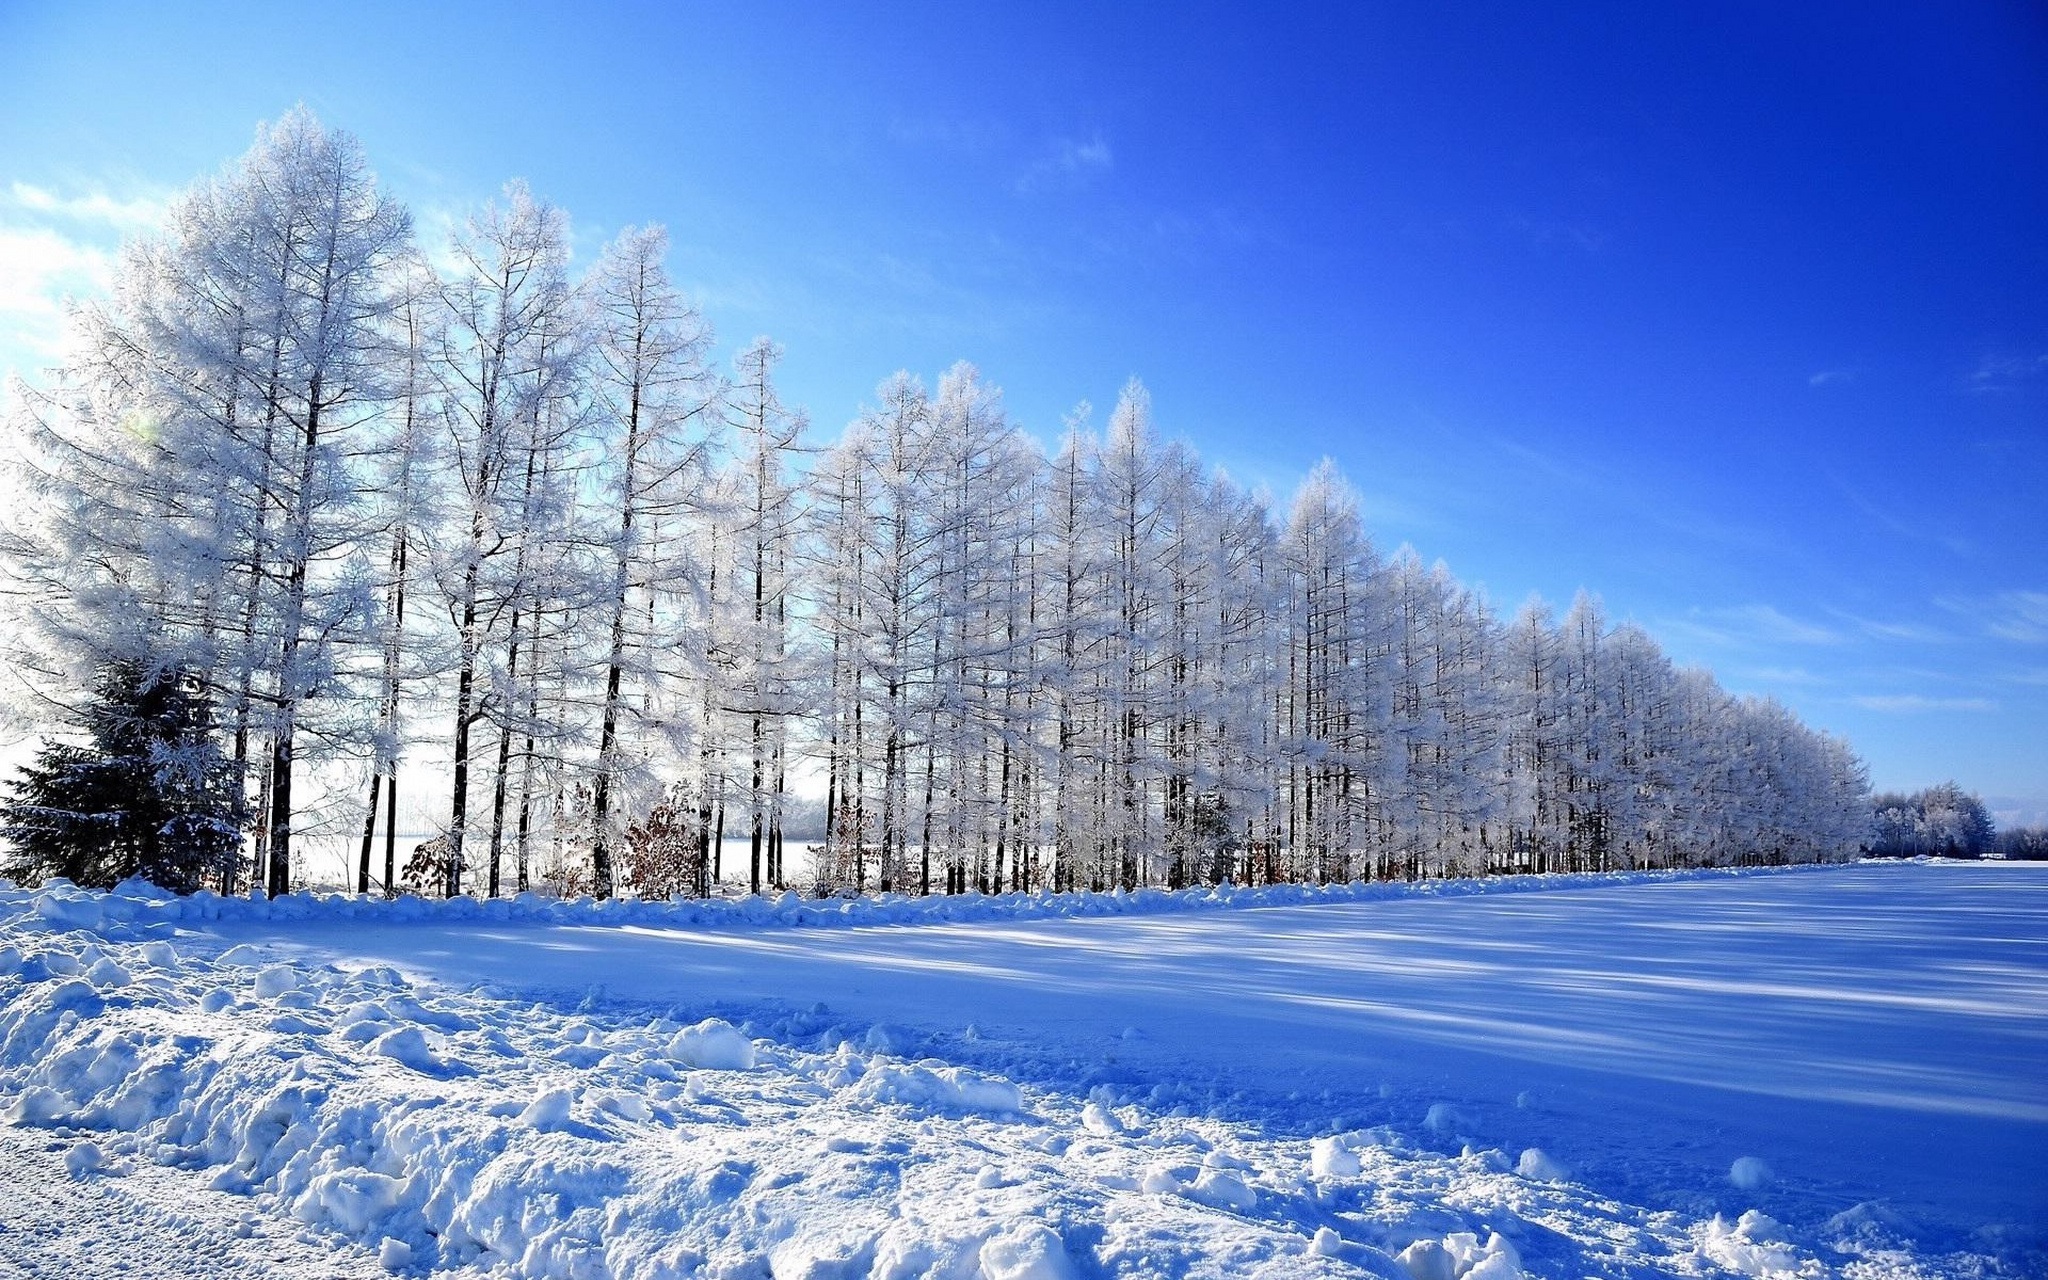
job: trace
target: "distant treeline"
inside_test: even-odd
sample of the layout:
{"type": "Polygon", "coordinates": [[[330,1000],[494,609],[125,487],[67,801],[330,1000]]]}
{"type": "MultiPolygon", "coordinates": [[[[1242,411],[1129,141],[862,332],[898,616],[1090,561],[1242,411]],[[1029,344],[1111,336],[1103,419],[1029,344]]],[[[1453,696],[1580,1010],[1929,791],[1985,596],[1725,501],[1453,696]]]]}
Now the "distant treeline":
{"type": "Polygon", "coordinates": [[[1876,856],[1932,856],[1968,858],[2048,859],[2048,827],[2036,825],[1999,831],[1983,801],[1951,780],[1914,793],[1880,793],[1873,797],[1874,827],[1870,850],[1876,856]]]}

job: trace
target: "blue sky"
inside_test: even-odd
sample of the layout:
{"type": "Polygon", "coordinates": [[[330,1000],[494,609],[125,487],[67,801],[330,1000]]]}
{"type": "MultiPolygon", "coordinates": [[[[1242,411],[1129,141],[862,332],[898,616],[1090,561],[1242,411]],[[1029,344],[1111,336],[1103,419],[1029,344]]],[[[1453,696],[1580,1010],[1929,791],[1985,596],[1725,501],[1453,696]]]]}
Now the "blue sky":
{"type": "Polygon", "coordinates": [[[146,227],[169,193],[245,149],[256,123],[300,102],[355,134],[430,238],[515,175],[571,212],[585,256],[626,223],[663,221],[675,237],[674,265],[730,349],[764,331],[787,344],[786,392],[834,432],[886,374],[972,360],[1005,389],[1014,416],[1044,438],[1082,398],[1106,410],[1127,375],[1147,380],[1161,425],[1234,473],[1284,493],[1326,453],[1362,491],[1377,540],[1442,558],[1509,612],[1533,591],[1564,605],[1582,585],[1741,692],[1769,693],[1858,745],[1881,788],[1956,778],[2005,807],[2048,818],[2048,20],[2035,4],[1864,5],[1344,6],[1288,12],[1267,7],[906,5],[860,15],[782,6],[303,5],[120,6],[19,0],[0,8],[0,367],[42,364],[61,295],[99,288],[120,235],[146,227]]]}

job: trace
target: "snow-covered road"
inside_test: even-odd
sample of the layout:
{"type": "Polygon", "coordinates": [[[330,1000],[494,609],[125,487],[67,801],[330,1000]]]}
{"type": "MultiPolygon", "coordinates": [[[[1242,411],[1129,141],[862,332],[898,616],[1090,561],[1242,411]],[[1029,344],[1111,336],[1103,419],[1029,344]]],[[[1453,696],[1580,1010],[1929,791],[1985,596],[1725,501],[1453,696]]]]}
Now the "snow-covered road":
{"type": "MultiPolygon", "coordinates": [[[[1796,872],[1613,880],[1576,887],[1398,896],[1367,902],[855,927],[658,927],[658,910],[595,926],[575,910],[527,923],[345,904],[279,911],[240,903],[107,925],[85,951],[35,952],[94,911],[17,896],[18,971],[77,976],[58,993],[83,1009],[92,975],[117,962],[99,1017],[143,1020],[121,1034],[131,1061],[157,1043],[263,1044],[318,1064],[307,1142],[389,1170],[385,1217],[332,1209],[304,1157],[227,1179],[363,1249],[398,1231],[423,1265],[495,1266],[474,1218],[404,1207],[421,1168],[452,1160],[504,1190],[537,1176],[573,1209],[553,1145],[583,1143],[617,1167],[620,1203],[688,1201],[704,1224],[753,1223],[728,1241],[740,1276],[748,1247],[810,1262],[762,1274],[919,1274],[914,1258],[956,1257],[963,1275],[1424,1274],[1442,1251],[1446,1277],[1509,1273],[1509,1247],[1532,1275],[1840,1274],[1858,1277],[2033,1273],[2048,1220],[2048,866],[1867,865],[1796,872]],[[757,1038],[759,1061],[742,1078],[715,1069],[678,1029],[714,1014],[757,1038]],[[364,1090],[394,1115],[471,1098],[438,1146],[365,1120],[364,1090]],[[122,1002],[144,986],[167,992],[161,1015],[122,1002]]],[[[16,1032],[0,1085],[22,1091],[9,1115],[42,1126],[121,1112],[78,1047],[67,1077],[16,1032]]],[[[659,1250],[622,1234],[614,1260],[721,1255],[686,1232],[659,1250]]],[[[253,1072],[241,1092],[292,1091],[291,1074],[253,1072]]],[[[546,1236],[548,1257],[580,1258],[577,1229],[546,1236]]],[[[207,1164],[207,1144],[179,1139],[177,1158],[207,1164]]]]}

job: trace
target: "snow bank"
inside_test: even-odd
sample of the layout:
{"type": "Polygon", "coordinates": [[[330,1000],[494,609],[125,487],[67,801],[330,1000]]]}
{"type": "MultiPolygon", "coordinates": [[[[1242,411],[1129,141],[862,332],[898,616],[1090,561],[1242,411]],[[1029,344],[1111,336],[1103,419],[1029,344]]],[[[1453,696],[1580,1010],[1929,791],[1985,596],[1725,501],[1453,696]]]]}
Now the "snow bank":
{"type": "Polygon", "coordinates": [[[563,900],[526,892],[508,898],[435,900],[308,892],[277,896],[222,897],[205,890],[182,898],[140,881],[128,881],[106,893],[83,890],[58,879],[37,890],[0,890],[0,904],[25,905],[52,926],[130,940],[167,936],[171,925],[218,922],[369,921],[439,927],[465,922],[717,929],[784,929],[1100,917],[1546,891],[1651,882],[1714,880],[1737,876],[1782,875],[1828,869],[1825,865],[1502,876],[1390,882],[1094,892],[939,895],[927,897],[889,894],[852,899],[807,899],[789,891],[773,896],[659,902],[632,898],[563,900]]]}
{"type": "MultiPolygon", "coordinates": [[[[1008,1058],[981,1056],[981,1070],[942,1059],[947,1043],[924,1031],[765,1002],[683,1010],[593,997],[574,1007],[415,982],[388,968],[283,963],[261,927],[241,946],[187,927],[214,913],[300,912],[445,930],[416,940],[421,951],[462,946],[470,919],[518,920],[513,902],[385,903],[343,898],[179,900],[136,885],[103,895],[57,885],[38,894],[0,892],[0,1115],[45,1145],[58,1182],[91,1197],[150,1171],[217,1188],[302,1241],[351,1241],[387,1272],[553,1277],[1011,1277],[1015,1280],[1160,1276],[1489,1280],[1578,1275],[1826,1276],[1817,1247],[1883,1264],[1886,1280],[1964,1273],[1926,1269],[1903,1231],[1866,1208],[1830,1224],[1835,1237],[1785,1228],[1759,1213],[1706,1221],[1604,1199],[1543,1149],[1584,1154],[1593,1183],[1598,1148],[1522,1103],[1510,1120],[1480,1097],[1441,1086],[1391,1099],[1417,1146],[1310,1090],[1294,1098],[1284,1134],[1231,1114],[1196,1114],[1104,1054],[1013,1082],[1008,1058]]],[[[1059,915],[1273,905],[1265,893],[1200,893],[1056,899],[1059,915]]],[[[765,928],[877,922],[785,897],[709,923],[765,928]]],[[[1581,878],[1289,892],[1297,902],[1588,884],[1581,878]]],[[[688,913],[709,904],[550,904],[571,925],[688,913]]],[[[1040,911],[1038,898],[902,900],[887,909],[950,920],[975,910],[1040,911]]],[[[1718,1164],[1696,1172],[1701,1206],[1731,1192],[1718,1164]]],[[[1097,1039],[1120,1055],[1122,1014],[1097,1039]]],[[[631,935],[576,936],[585,952],[631,935]]],[[[1726,1176],[1737,1184],[1755,1172],[1738,1160],[1726,1176]]],[[[1762,1146],[1798,1169],[1794,1149],[1762,1146]]]]}
{"type": "MultiPolygon", "coordinates": [[[[1305,1272],[1315,1228],[1295,1225],[1322,1213],[1284,1173],[1307,1158],[1306,1143],[1270,1143],[1213,1119],[1149,1116],[1133,1104],[1039,1094],[983,1070],[859,1050],[847,1040],[825,1053],[759,1039],[719,1018],[688,1023],[584,1007],[572,1013],[486,995],[412,986],[389,970],[275,966],[259,948],[180,950],[196,942],[118,942],[79,931],[76,895],[58,894],[65,911],[0,913],[0,1092],[8,1123],[50,1131],[68,1144],[62,1166],[74,1180],[116,1177],[137,1164],[166,1166],[287,1220],[300,1239],[353,1242],[386,1271],[590,1280],[687,1275],[1071,1280],[1126,1275],[1192,1275],[1227,1257],[1229,1274],[1388,1276],[1394,1264],[1367,1229],[1351,1231],[1305,1272]],[[1138,1182],[1164,1151],[1187,1173],[1164,1208],[1138,1182]]],[[[166,1206],[166,1238],[191,1205],[166,1206]]],[[[1365,1203],[1372,1189],[1359,1184],[1342,1203],[1365,1203]]]]}

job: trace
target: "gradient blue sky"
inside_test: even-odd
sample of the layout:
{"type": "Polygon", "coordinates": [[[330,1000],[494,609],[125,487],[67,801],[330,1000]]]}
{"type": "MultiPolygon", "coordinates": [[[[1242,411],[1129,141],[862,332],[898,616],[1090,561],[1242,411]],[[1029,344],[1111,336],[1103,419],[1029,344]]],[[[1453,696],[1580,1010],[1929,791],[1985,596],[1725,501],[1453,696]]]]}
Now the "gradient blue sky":
{"type": "Polygon", "coordinates": [[[99,288],[120,234],[147,226],[167,194],[246,148],[255,124],[300,101],[357,135],[430,238],[515,175],[571,212],[584,257],[627,222],[664,221],[675,235],[674,267],[731,348],[763,331],[787,344],[787,394],[835,433],[884,375],[974,360],[1043,439],[1082,398],[1106,409],[1130,373],[1147,380],[1161,425],[1237,475],[1286,493],[1324,453],[1346,469],[1386,550],[1409,541],[1511,610],[1533,591],[1564,605],[1581,585],[1738,691],[1769,693],[1858,745],[1879,787],[1915,787],[1953,775],[2007,811],[2048,818],[2048,19],[2038,3],[1847,5],[1392,6],[890,6],[883,16],[770,5],[114,5],[18,1],[0,6],[0,368],[43,364],[61,294],[99,288]]]}

